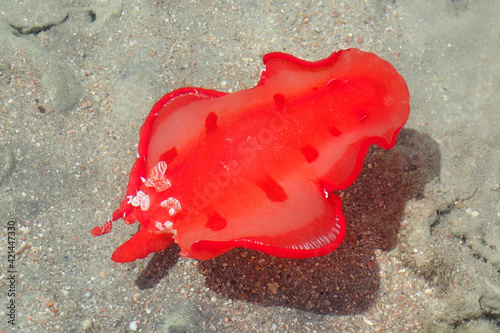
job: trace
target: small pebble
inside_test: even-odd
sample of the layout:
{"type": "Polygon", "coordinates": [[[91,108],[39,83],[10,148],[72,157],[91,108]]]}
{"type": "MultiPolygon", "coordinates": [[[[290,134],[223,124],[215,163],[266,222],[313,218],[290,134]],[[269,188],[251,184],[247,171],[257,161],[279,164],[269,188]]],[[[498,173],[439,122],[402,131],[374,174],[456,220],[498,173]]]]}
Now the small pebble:
{"type": "Polygon", "coordinates": [[[85,331],[91,329],[92,325],[93,324],[91,319],[86,319],[82,321],[82,329],[85,331]]]}
{"type": "Polygon", "coordinates": [[[267,285],[273,295],[276,295],[277,293],[278,287],[279,289],[279,284],[275,282],[273,283],[268,283],[267,285]]]}
{"type": "Polygon", "coordinates": [[[84,101],[81,105],[82,109],[86,109],[91,107],[92,106],[92,102],[88,100],[84,101]]]}
{"type": "Polygon", "coordinates": [[[479,212],[475,211],[470,208],[468,208],[464,211],[468,214],[474,216],[472,217],[477,217],[479,214],[479,212]]]}

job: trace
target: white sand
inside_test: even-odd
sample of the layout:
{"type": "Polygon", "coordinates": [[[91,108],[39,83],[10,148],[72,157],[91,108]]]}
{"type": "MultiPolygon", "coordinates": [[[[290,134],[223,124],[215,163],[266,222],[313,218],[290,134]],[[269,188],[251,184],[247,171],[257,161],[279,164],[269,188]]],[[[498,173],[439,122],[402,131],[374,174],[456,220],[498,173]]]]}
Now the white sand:
{"type": "MultiPolygon", "coordinates": [[[[0,223],[15,220],[18,255],[16,259],[16,323],[18,332],[130,332],[413,332],[428,328],[452,332],[454,327],[477,332],[497,332],[500,312],[500,220],[499,190],[500,176],[499,124],[500,58],[499,0],[360,1],[204,1],[81,1],[65,2],[40,0],[0,3],[0,223]],[[137,147],[138,130],[154,102],[169,91],[185,86],[197,86],[229,92],[249,88],[258,82],[262,55],[272,51],[286,52],[308,60],[317,60],[348,46],[374,52],[391,62],[407,80],[411,94],[412,113],[406,127],[431,138],[441,154],[440,176],[428,185],[423,196],[408,203],[401,229],[400,246],[390,253],[375,249],[379,238],[363,231],[363,212],[351,223],[361,228],[358,243],[345,244],[366,253],[341,252],[306,262],[284,261],[247,251],[234,250],[211,264],[176,258],[174,251],[159,260],[162,271],[149,280],[143,272],[148,260],[119,265],[110,261],[111,252],[137,229],[117,222],[112,234],[93,239],[89,229],[104,222],[121,201],[137,147]],[[149,283],[153,288],[140,290],[134,282],[140,275],[141,287],[149,283]]],[[[0,239],[1,266],[0,285],[0,331],[9,332],[7,260],[8,242],[6,228],[0,239]]],[[[371,206],[377,207],[382,199],[372,192],[371,206]]],[[[402,154],[412,163],[417,156],[402,154]]],[[[374,215],[384,216],[383,207],[374,215]]],[[[430,157],[420,150],[418,157],[430,157]]]]}

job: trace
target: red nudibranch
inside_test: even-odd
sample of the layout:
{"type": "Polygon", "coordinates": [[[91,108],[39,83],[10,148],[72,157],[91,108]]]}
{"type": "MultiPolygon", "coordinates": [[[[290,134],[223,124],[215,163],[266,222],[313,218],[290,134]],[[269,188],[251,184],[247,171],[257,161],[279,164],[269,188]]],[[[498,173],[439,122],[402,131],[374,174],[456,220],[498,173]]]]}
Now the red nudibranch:
{"type": "Polygon", "coordinates": [[[360,171],[369,146],[374,144],[389,150],[395,145],[397,135],[409,117],[409,92],[405,81],[390,63],[373,54],[354,49],[338,51],[323,60],[309,62],[284,53],[271,53],[264,56],[263,61],[266,67],[259,82],[254,88],[229,94],[198,88],[182,88],[167,94],[155,104],[141,129],[137,158],[131,170],[125,198],[106,225],[92,229],[92,235],[97,236],[111,232],[112,221],[123,218],[128,225],[140,221],[140,230],[113,253],[111,259],[117,262],[130,262],[166,248],[174,242],[180,245],[182,256],[200,259],[210,259],[236,247],[251,248],[274,256],[302,258],[328,254],[340,245],[345,235],[345,225],[340,198],[331,191],[344,189],[355,181],[360,171]]]}

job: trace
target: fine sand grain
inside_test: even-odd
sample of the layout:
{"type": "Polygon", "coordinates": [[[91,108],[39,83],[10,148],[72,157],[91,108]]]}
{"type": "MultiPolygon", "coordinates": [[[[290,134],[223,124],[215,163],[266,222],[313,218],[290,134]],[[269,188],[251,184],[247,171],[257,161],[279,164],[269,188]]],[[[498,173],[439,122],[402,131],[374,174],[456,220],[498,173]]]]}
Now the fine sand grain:
{"type": "Polygon", "coordinates": [[[0,332],[434,332],[498,332],[500,325],[500,107],[500,0],[456,0],[234,1],[47,0],[9,1],[0,2],[0,269],[0,332]],[[349,46],[372,52],[391,62],[406,79],[411,93],[411,116],[393,151],[371,148],[357,183],[342,192],[348,231],[342,247],[328,256],[303,260],[281,259],[239,248],[207,262],[179,258],[177,246],[129,265],[111,262],[109,255],[138,229],[117,222],[112,234],[93,239],[89,230],[107,220],[124,195],[130,169],[137,151],[138,131],[154,102],[169,91],[188,85],[230,92],[251,88],[258,82],[264,53],[275,51],[286,52],[307,60],[318,60],[349,46]],[[8,220],[16,227],[15,261],[8,263],[8,220]],[[15,301],[15,327],[8,324],[11,300],[15,301]]]}

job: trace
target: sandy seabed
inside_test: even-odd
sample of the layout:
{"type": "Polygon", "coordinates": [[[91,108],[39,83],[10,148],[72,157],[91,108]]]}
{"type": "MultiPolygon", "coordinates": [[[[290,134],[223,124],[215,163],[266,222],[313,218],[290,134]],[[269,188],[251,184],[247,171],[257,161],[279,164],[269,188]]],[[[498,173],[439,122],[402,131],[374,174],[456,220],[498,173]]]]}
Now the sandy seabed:
{"type": "Polygon", "coordinates": [[[240,1],[129,1],[125,0],[33,1],[5,1],[0,4],[0,199],[1,215],[0,332],[351,332],[498,332],[500,319],[500,134],[500,20],[500,1],[492,0],[240,1]],[[105,222],[124,195],[129,171],[137,151],[138,131],[154,102],[169,91],[189,85],[230,92],[251,88],[258,82],[263,54],[274,51],[286,52],[307,60],[318,60],[349,46],[372,52],[391,62],[406,79],[411,93],[411,116],[393,151],[370,149],[358,181],[342,193],[348,231],[343,246],[328,256],[302,260],[277,258],[239,248],[206,262],[180,258],[176,246],[148,258],[127,264],[116,264],[109,259],[114,249],[136,231],[136,227],[117,223],[112,234],[95,239],[89,230],[105,222]],[[15,222],[15,261],[8,261],[10,220],[15,222]],[[15,326],[10,325],[12,305],[15,301],[15,326]]]}

